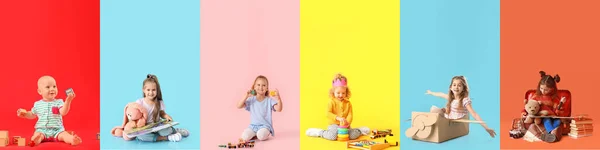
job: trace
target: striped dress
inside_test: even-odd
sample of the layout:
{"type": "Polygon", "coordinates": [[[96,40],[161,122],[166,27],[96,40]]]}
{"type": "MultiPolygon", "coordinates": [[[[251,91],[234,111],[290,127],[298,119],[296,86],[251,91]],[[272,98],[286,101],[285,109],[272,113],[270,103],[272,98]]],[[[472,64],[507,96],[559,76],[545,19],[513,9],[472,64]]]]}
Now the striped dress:
{"type": "Polygon", "coordinates": [[[34,107],[31,109],[33,113],[37,116],[38,120],[35,125],[35,128],[38,129],[50,128],[57,129],[64,129],[62,117],[59,110],[63,107],[64,103],[62,99],[56,99],[52,101],[48,101],[40,100],[34,103],[34,107]]]}
{"type": "Polygon", "coordinates": [[[451,119],[460,119],[468,115],[468,111],[466,108],[467,105],[472,103],[470,99],[471,98],[464,98],[462,102],[463,107],[459,108],[459,101],[457,100],[456,99],[451,102],[451,106],[450,113],[448,114],[444,114],[446,118],[451,119]]]}

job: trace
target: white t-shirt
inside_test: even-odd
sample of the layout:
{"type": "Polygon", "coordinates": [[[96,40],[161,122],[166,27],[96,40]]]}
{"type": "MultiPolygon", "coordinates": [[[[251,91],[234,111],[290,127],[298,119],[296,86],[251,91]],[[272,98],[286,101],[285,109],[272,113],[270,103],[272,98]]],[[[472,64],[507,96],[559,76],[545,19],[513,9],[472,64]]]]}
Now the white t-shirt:
{"type": "MultiPolygon", "coordinates": [[[[151,123],[154,122],[154,118],[153,118],[152,114],[154,111],[154,104],[147,104],[144,100],[144,98],[139,98],[141,99],[136,100],[136,104],[137,103],[143,106],[148,112],[148,114],[147,123],[151,123]]],[[[165,107],[163,101],[160,101],[160,110],[164,111],[165,109],[165,107]]]]}

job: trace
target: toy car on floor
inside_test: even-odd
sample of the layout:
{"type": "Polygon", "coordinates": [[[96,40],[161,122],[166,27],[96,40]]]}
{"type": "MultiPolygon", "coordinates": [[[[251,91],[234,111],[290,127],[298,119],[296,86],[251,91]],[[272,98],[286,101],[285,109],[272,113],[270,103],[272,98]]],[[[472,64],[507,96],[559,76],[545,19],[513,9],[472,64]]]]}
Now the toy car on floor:
{"type": "Polygon", "coordinates": [[[391,134],[391,129],[387,129],[383,130],[373,130],[372,133],[373,135],[369,137],[372,139],[380,138],[388,136],[393,136],[392,132],[391,134]]]}

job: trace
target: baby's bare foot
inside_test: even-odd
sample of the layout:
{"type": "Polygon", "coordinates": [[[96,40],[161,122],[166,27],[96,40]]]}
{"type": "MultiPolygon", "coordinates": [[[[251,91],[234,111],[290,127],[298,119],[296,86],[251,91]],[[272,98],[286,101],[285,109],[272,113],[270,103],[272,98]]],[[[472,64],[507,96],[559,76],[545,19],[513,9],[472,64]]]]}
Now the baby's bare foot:
{"type": "Polygon", "coordinates": [[[34,145],[39,145],[43,139],[44,138],[42,134],[37,132],[32,136],[31,141],[32,141],[34,145]]]}
{"type": "Polygon", "coordinates": [[[65,141],[66,142],[74,146],[79,144],[83,142],[82,141],[81,138],[76,135],[71,135],[73,136],[69,139],[71,140],[65,141]]]}

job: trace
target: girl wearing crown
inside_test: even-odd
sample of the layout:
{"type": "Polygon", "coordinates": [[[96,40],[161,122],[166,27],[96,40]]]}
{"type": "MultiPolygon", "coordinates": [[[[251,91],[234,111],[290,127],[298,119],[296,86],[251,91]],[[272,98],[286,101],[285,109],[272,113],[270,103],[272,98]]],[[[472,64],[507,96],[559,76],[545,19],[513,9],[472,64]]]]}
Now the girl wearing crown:
{"type": "Polygon", "coordinates": [[[331,100],[329,101],[327,115],[329,126],[327,130],[320,129],[316,128],[311,128],[306,131],[306,135],[313,137],[321,137],[325,139],[332,140],[337,140],[338,136],[338,129],[339,125],[348,126],[348,139],[343,140],[353,140],[358,138],[362,134],[366,135],[369,131],[368,127],[363,127],[356,129],[349,128],[353,120],[353,116],[352,105],[349,100],[351,93],[349,88],[347,85],[347,78],[340,74],[336,74],[333,80],[332,88],[330,89],[329,93],[331,100]]]}
{"type": "Polygon", "coordinates": [[[277,89],[275,91],[271,92],[271,96],[269,96],[268,85],[268,81],[265,76],[259,75],[255,80],[251,88],[243,99],[238,102],[237,107],[239,109],[244,108],[250,112],[250,125],[243,132],[241,136],[242,140],[248,141],[256,137],[257,139],[262,140],[267,140],[269,135],[274,136],[274,130],[272,120],[272,111],[278,112],[282,112],[282,102],[277,89]]]}
{"type": "MultiPolygon", "coordinates": [[[[469,97],[469,89],[466,78],[463,76],[456,76],[452,78],[451,83],[449,89],[449,94],[438,92],[434,92],[427,90],[426,94],[446,99],[447,103],[445,107],[441,109],[435,106],[432,106],[430,111],[435,113],[439,113],[444,115],[448,119],[464,119],[464,118],[468,119],[468,112],[478,121],[482,121],[482,120],[472,107],[471,103],[471,99],[469,97]]],[[[488,132],[491,137],[494,137],[496,134],[494,130],[489,128],[485,123],[481,123],[482,127],[488,132]]]]}

